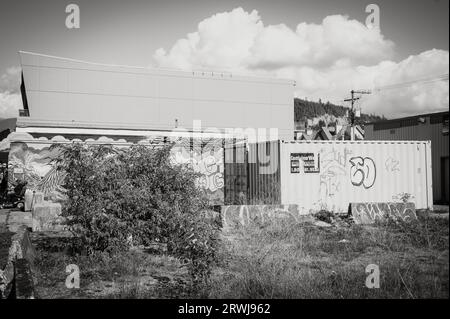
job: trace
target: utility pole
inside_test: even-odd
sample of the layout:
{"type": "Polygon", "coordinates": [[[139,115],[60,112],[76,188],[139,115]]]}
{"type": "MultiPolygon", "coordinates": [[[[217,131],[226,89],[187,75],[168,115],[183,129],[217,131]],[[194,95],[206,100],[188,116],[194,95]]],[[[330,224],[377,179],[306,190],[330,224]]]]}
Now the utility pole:
{"type": "Polygon", "coordinates": [[[352,98],[343,100],[346,102],[350,101],[351,103],[351,109],[349,113],[351,127],[350,136],[351,134],[351,138],[352,142],[355,138],[354,133],[354,131],[355,115],[354,102],[357,100],[361,99],[361,97],[355,97],[355,94],[371,94],[371,91],[367,90],[358,90],[360,91],[351,90],[351,97],[352,98]]]}

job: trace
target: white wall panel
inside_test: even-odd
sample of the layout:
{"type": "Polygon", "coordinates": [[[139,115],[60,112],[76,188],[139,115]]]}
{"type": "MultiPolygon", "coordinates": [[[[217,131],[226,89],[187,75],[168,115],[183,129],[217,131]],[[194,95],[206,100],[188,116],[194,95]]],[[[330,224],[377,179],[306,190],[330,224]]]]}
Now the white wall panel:
{"type": "Polygon", "coordinates": [[[427,154],[428,142],[390,142],[360,141],[356,142],[344,141],[316,141],[310,142],[281,143],[281,198],[283,204],[299,204],[307,210],[312,209],[317,210],[324,209],[340,212],[346,212],[350,202],[394,202],[399,201],[402,193],[408,193],[418,209],[430,208],[432,203],[430,166],[427,162],[427,154]],[[317,172],[310,173],[304,172],[304,163],[300,160],[300,173],[291,173],[291,154],[315,154],[315,165],[319,168],[317,172]]]}
{"type": "Polygon", "coordinates": [[[202,127],[233,128],[278,128],[283,139],[292,139],[294,126],[293,115],[293,82],[283,80],[255,78],[230,75],[225,73],[189,72],[159,69],[153,70],[142,68],[103,65],[20,52],[30,112],[32,119],[61,122],[100,123],[108,124],[115,123],[148,125],[148,129],[171,129],[178,118],[178,125],[191,129],[193,120],[202,120],[202,127]]]}

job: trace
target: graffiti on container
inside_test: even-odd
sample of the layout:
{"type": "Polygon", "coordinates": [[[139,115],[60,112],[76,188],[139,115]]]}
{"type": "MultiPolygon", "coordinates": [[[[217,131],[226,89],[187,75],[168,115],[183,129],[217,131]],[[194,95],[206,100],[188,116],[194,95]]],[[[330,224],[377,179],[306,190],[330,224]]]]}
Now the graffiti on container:
{"type": "Polygon", "coordinates": [[[333,148],[332,150],[327,152],[321,151],[322,157],[321,156],[322,171],[319,177],[320,181],[320,186],[319,190],[320,194],[320,202],[321,208],[327,202],[329,198],[333,198],[336,194],[340,193],[342,180],[346,173],[346,167],[347,159],[351,152],[350,150],[346,149],[342,152],[333,148]]]}
{"type": "Polygon", "coordinates": [[[360,224],[371,224],[380,221],[384,220],[388,217],[408,222],[410,221],[417,220],[417,217],[415,211],[415,204],[411,202],[405,203],[351,203],[351,212],[355,223],[360,224]]]}
{"type": "Polygon", "coordinates": [[[400,171],[399,165],[399,161],[398,160],[393,158],[394,157],[389,157],[385,162],[385,167],[388,172],[393,172],[400,171]]]}
{"type": "Polygon", "coordinates": [[[371,188],[374,184],[376,179],[376,167],[374,161],[369,157],[352,157],[349,162],[351,163],[350,173],[351,183],[355,186],[362,186],[367,189],[371,188]]]}
{"type": "Polygon", "coordinates": [[[406,203],[407,202],[411,202],[409,201],[415,197],[411,194],[406,192],[402,192],[396,195],[393,195],[392,198],[393,200],[402,202],[406,203]]]}
{"type": "Polygon", "coordinates": [[[325,152],[322,148],[321,153],[322,154],[323,154],[322,162],[325,167],[331,163],[332,163],[341,167],[344,168],[347,164],[348,157],[352,154],[352,151],[346,148],[342,151],[333,148],[331,151],[325,152]]]}
{"type": "Polygon", "coordinates": [[[238,227],[247,226],[251,224],[263,224],[267,222],[280,219],[295,223],[298,222],[301,217],[312,213],[303,208],[293,204],[294,205],[240,205],[222,206],[221,211],[223,227],[229,227],[233,228],[238,227]]]}

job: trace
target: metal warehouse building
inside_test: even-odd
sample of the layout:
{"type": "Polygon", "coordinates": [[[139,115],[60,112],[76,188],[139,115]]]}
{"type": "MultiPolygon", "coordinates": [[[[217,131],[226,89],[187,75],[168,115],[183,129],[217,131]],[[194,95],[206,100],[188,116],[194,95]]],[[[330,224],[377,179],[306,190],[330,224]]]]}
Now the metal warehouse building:
{"type": "Polygon", "coordinates": [[[432,158],[433,194],[435,204],[449,204],[449,111],[437,113],[426,114],[372,123],[365,125],[365,139],[368,140],[427,140],[431,141],[432,158]]]}
{"type": "Polygon", "coordinates": [[[194,121],[201,121],[201,129],[214,128],[220,130],[231,128],[277,128],[280,139],[292,139],[294,130],[293,107],[292,101],[294,82],[289,80],[238,76],[228,73],[197,71],[187,72],[176,70],[155,69],[136,67],[106,65],[24,52],[20,52],[23,80],[22,95],[24,99],[24,109],[18,122],[18,126],[36,127],[55,126],[61,127],[127,129],[171,131],[178,127],[190,131],[194,129],[194,121]]]}

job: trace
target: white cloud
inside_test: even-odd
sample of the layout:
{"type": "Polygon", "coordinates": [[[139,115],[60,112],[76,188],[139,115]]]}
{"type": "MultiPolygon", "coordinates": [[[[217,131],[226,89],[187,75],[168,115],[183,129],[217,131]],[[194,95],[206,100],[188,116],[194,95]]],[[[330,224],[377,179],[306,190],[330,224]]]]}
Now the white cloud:
{"type": "MultiPolygon", "coordinates": [[[[291,78],[297,81],[296,96],[338,102],[346,98],[352,88],[370,89],[377,86],[406,82],[431,76],[448,73],[448,51],[434,50],[427,51],[399,62],[392,61],[394,50],[394,43],[383,36],[378,29],[370,29],[360,22],[341,15],[326,16],[320,24],[299,23],[295,30],[283,24],[265,26],[256,10],[249,13],[240,8],[227,12],[219,13],[200,22],[196,31],[188,34],[186,38],[177,40],[170,50],[158,49],[152,57],[156,66],[186,69],[218,69],[232,71],[238,73],[291,78]]],[[[436,111],[448,108],[448,82],[425,83],[401,89],[377,92],[363,99],[363,111],[394,116],[436,111]]]]}
{"type": "Polygon", "coordinates": [[[179,68],[183,69],[200,68],[223,68],[235,70],[240,68],[245,59],[250,56],[250,50],[256,37],[264,28],[256,11],[255,10],[250,13],[245,12],[242,8],[238,8],[229,13],[228,12],[216,14],[209,18],[204,20],[198,24],[198,31],[188,34],[187,38],[178,40],[168,53],[162,47],[156,51],[154,55],[154,59],[158,66],[179,68]]]}
{"type": "Polygon", "coordinates": [[[22,102],[21,97],[19,92],[20,88],[21,67],[9,67],[0,77],[0,118],[18,117],[18,109],[22,108],[22,102]]]}
{"type": "Polygon", "coordinates": [[[20,94],[16,93],[2,92],[0,92],[0,118],[4,118],[17,117],[18,115],[18,110],[23,107],[22,106],[22,102],[20,94]]]}
{"type": "Polygon", "coordinates": [[[6,69],[6,70],[0,77],[0,92],[5,92],[16,93],[18,92],[20,88],[20,84],[21,68],[19,67],[10,67],[6,69]]]}

